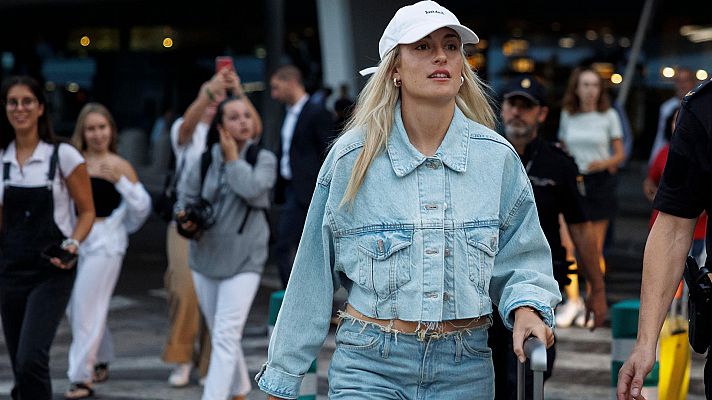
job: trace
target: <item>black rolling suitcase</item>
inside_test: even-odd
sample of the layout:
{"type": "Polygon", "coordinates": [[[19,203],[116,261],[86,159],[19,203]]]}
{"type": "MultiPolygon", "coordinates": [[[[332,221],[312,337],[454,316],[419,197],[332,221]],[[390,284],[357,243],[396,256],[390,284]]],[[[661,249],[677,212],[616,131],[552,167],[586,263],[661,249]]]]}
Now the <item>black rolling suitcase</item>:
{"type": "MultiPolygon", "coordinates": [[[[540,340],[534,337],[530,337],[525,341],[524,350],[531,369],[533,373],[533,400],[544,400],[544,373],[547,369],[547,356],[546,345],[540,340]]],[[[518,363],[517,396],[517,400],[529,400],[525,398],[525,374],[526,362],[524,363],[518,363]]]]}

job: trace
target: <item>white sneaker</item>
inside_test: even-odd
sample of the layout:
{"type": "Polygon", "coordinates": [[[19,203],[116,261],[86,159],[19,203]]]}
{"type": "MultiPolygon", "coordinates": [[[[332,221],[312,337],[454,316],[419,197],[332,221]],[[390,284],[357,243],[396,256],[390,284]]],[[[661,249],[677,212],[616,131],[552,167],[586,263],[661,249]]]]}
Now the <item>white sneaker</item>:
{"type": "Polygon", "coordinates": [[[183,364],[176,364],[171,373],[168,380],[169,384],[174,387],[183,387],[189,384],[190,377],[190,373],[192,369],[192,365],[189,363],[185,363],[183,364]]]}
{"type": "Polygon", "coordinates": [[[583,315],[584,306],[581,300],[579,299],[577,300],[568,300],[562,304],[556,309],[555,316],[556,326],[559,328],[567,328],[572,325],[579,314],[583,315]]]}

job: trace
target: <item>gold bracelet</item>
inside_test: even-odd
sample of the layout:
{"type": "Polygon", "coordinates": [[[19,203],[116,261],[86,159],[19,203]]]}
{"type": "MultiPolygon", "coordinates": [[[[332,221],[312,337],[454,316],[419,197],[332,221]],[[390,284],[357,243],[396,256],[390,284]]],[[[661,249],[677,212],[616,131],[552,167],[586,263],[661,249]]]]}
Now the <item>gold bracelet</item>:
{"type": "MultiPolygon", "coordinates": [[[[531,306],[522,306],[517,308],[518,309],[524,309],[528,311],[536,314],[540,318],[542,317],[540,312],[531,306]]],[[[516,309],[515,310],[516,312],[516,309]]]]}

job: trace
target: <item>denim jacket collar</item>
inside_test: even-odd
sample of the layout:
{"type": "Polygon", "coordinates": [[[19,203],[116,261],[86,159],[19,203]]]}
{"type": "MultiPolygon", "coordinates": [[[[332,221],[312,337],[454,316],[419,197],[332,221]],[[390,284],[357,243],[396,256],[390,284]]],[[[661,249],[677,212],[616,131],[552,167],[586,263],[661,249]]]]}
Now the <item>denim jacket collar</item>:
{"type": "MultiPolygon", "coordinates": [[[[467,167],[469,144],[469,124],[467,119],[460,109],[456,106],[452,121],[444,138],[434,156],[442,161],[449,168],[458,172],[465,172],[467,167]]],[[[393,129],[388,139],[387,148],[392,167],[397,176],[402,177],[410,173],[425,161],[427,157],[418,151],[410,142],[403,124],[401,113],[401,105],[399,101],[395,108],[393,129]]]]}

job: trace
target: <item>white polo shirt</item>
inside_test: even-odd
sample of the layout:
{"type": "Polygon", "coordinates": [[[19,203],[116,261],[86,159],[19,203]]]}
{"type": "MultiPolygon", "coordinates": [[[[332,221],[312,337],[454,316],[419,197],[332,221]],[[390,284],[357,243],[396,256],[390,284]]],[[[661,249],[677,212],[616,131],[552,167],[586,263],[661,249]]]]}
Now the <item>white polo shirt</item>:
{"type": "MultiPolygon", "coordinates": [[[[72,173],[76,167],[84,162],[82,155],[71,144],[61,143],[58,152],[58,164],[53,181],[54,216],[55,222],[63,234],[68,237],[72,234],[76,221],[75,210],[65,181],[72,173]]],[[[0,166],[0,174],[2,174],[5,162],[10,162],[9,181],[10,186],[29,187],[46,186],[50,160],[55,147],[51,144],[40,141],[30,157],[21,169],[17,161],[15,141],[12,141],[4,151],[0,150],[1,158],[3,166],[0,166]]],[[[0,184],[0,206],[4,201],[4,184],[0,184]]]]}

